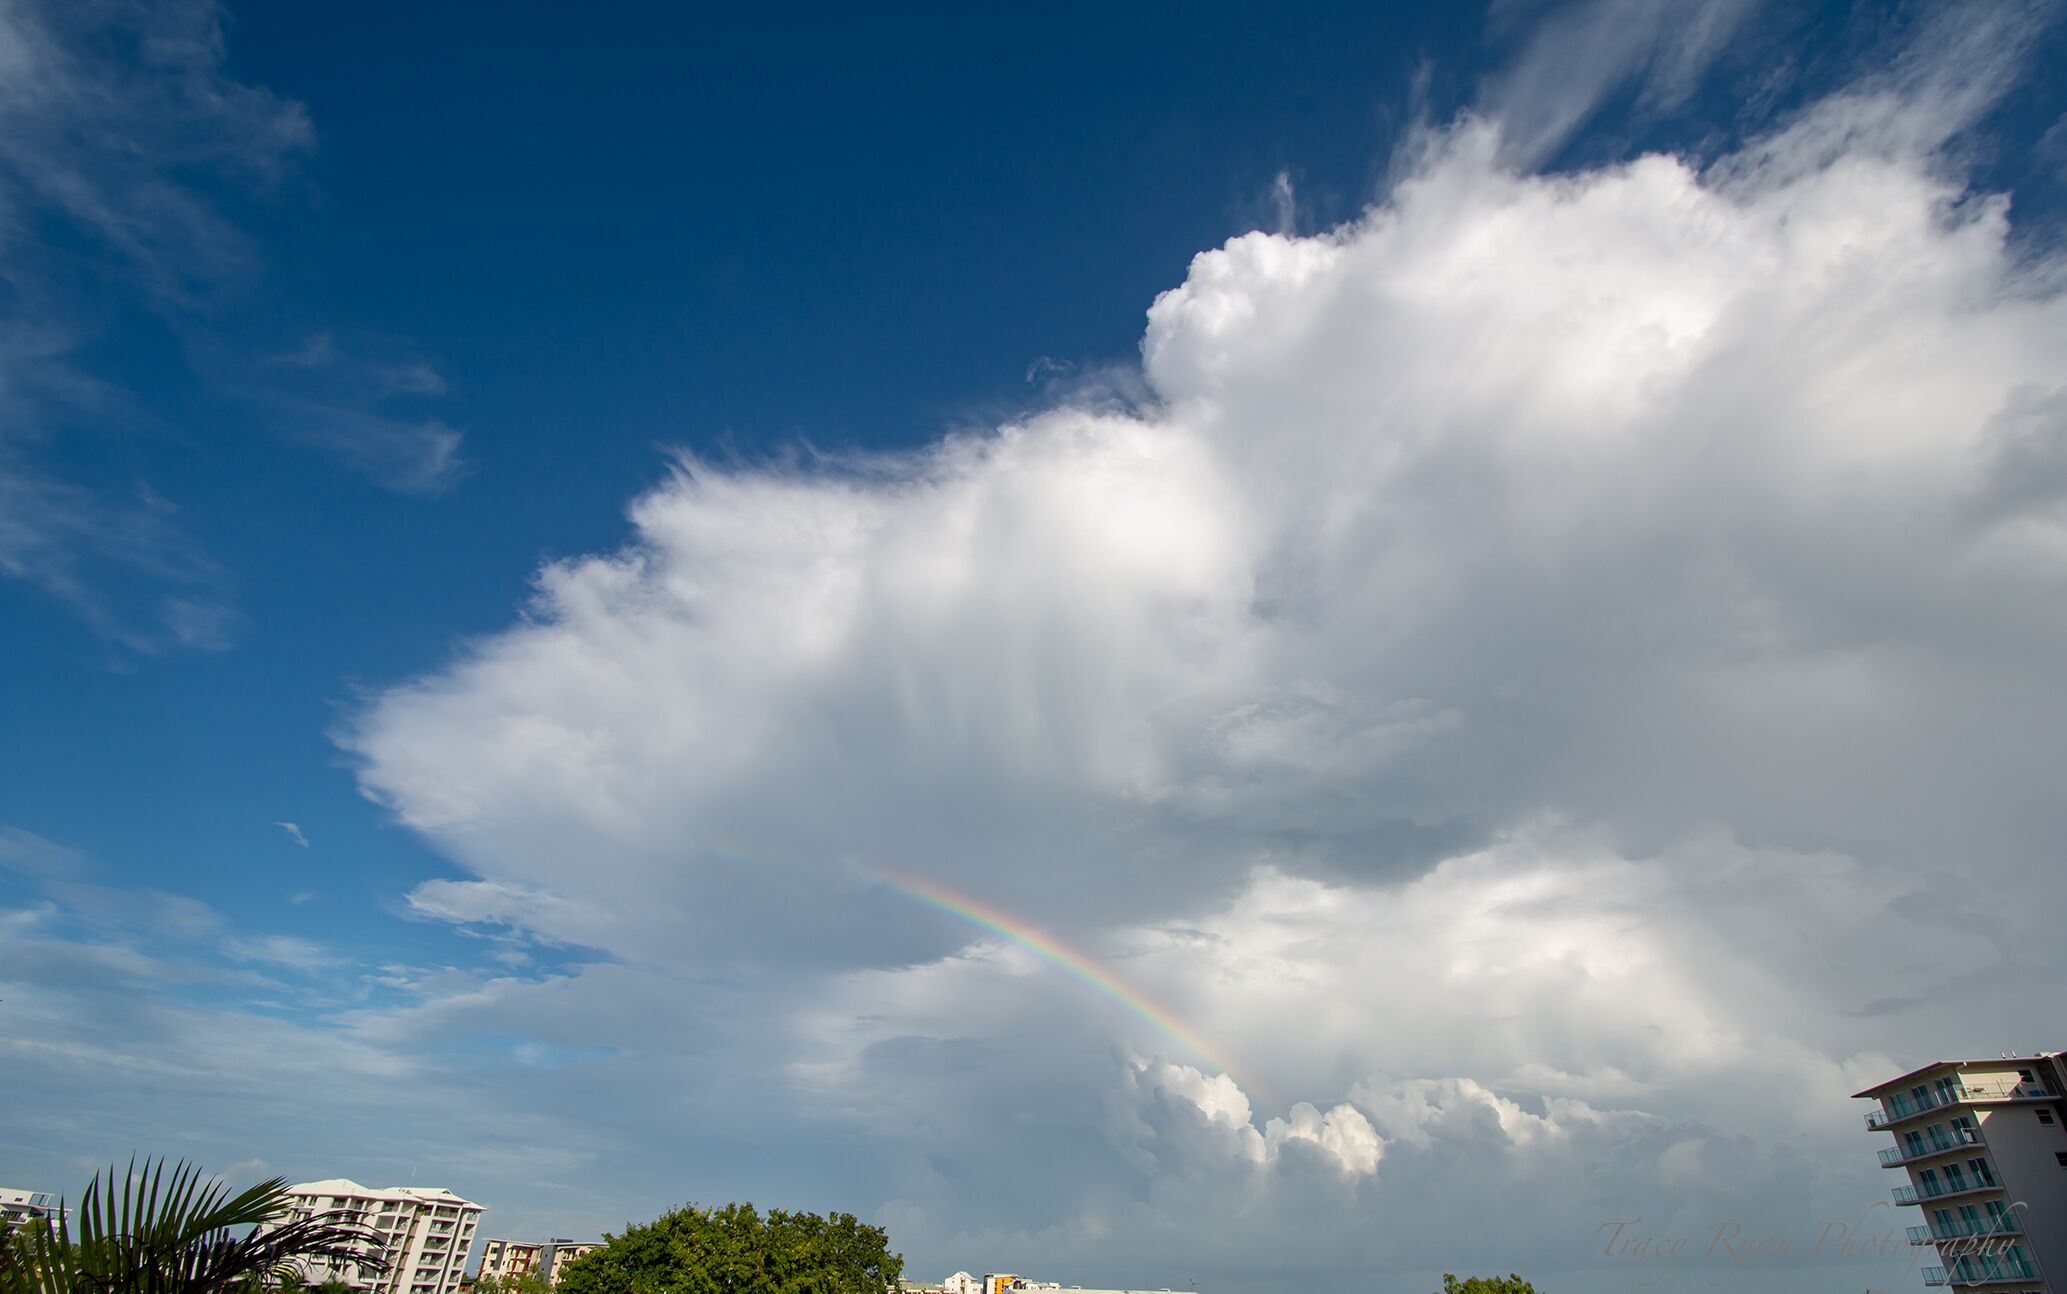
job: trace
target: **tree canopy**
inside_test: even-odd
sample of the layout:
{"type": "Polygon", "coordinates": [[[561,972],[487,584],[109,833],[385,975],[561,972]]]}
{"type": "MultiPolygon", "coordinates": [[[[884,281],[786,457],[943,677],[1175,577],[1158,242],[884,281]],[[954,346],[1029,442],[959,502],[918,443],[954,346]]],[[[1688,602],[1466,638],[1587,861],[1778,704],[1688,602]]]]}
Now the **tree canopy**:
{"type": "Polygon", "coordinates": [[[776,1209],[762,1216],[752,1204],[732,1204],[717,1208],[686,1206],[617,1235],[605,1235],[603,1245],[558,1270],[557,1294],[894,1294],[903,1267],[902,1256],[889,1252],[887,1233],[841,1212],[827,1216],[776,1209]]]}
{"type": "Polygon", "coordinates": [[[1534,1286],[1515,1273],[1504,1277],[1477,1277],[1461,1278],[1445,1273],[1440,1294],[1539,1294],[1534,1286]]]}

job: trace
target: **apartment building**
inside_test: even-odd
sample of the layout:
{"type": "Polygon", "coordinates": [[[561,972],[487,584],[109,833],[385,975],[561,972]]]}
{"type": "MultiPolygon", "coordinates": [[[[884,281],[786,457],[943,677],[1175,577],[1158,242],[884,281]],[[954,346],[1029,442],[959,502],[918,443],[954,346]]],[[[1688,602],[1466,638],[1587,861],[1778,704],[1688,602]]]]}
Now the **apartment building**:
{"type": "Polygon", "coordinates": [[[1910,1245],[1935,1245],[1939,1262],[1923,1268],[1924,1285],[2015,1294],[2067,1294],[2067,1090],[2067,1054],[2058,1051],[2021,1057],[2009,1052],[1995,1059],[1937,1061],[1855,1094],[1879,1103],[1865,1118],[1869,1131],[1892,1133],[1896,1145],[1879,1152],[1882,1167],[1903,1170],[1908,1181],[1892,1191],[1894,1204],[1919,1210],[1920,1224],[1906,1227],[1910,1245]]]}
{"type": "Polygon", "coordinates": [[[463,1276],[482,1207],[444,1189],[407,1187],[369,1188],[347,1179],[328,1179],[289,1187],[290,1216],[307,1217],[322,1213],[338,1213],[377,1232],[380,1240],[367,1244],[367,1255],[385,1260],[385,1271],[349,1263],[337,1268],[319,1267],[310,1270],[311,1283],[321,1283],[333,1277],[366,1294],[455,1294],[463,1276]]]}
{"type": "Polygon", "coordinates": [[[16,1188],[0,1187],[0,1236],[33,1219],[56,1217],[60,1212],[57,1200],[48,1193],[16,1188]]]}
{"type": "Polygon", "coordinates": [[[549,1287],[557,1285],[566,1264],[601,1246],[600,1242],[581,1242],[564,1239],[554,1239],[541,1242],[528,1242],[505,1239],[484,1240],[482,1257],[476,1280],[497,1279],[538,1273],[549,1287]]]}

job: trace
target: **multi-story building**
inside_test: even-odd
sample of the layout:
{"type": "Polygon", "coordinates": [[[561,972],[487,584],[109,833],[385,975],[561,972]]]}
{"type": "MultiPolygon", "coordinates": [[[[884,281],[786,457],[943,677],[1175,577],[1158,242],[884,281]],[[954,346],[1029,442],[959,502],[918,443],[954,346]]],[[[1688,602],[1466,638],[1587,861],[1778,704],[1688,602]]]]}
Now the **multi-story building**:
{"type": "Polygon", "coordinates": [[[1868,1130],[1892,1132],[1897,1144],[1879,1154],[1883,1167],[1904,1169],[1909,1184],[1893,1188],[1894,1204],[1919,1209],[1921,1224],[1906,1228],[1911,1245],[1935,1245],[1940,1263],[1923,1268],[1924,1284],[2014,1294],[2067,1294],[2067,1090],[2067,1053],[2053,1052],[2021,1058],[2009,1053],[1995,1059],[1934,1062],[1855,1094],[1880,1104],[1865,1117],[1868,1130]]]}
{"type": "Polygon", "coordinates": [[[567,1263],[601,1246],[600,1242],[581,1242],[564,1239],[553,1239],[541,1242],[528,1242],[504,1239],[488,1239],[483,1242],[483,1256],[476,1276],[477,1280],[517,1277],[536,1272],[550,1286],[556,1286],[567,1263]]]}
{"type": "Polygon", "coordinates": [[[0,1187],[0,1236],[16,1227],[35,1219],[56,1217],[61,1211],[57,1202],[50,1194],[22,1189],[0,1187]]]}
{"type": "Polygon", "coordinates": [[[444,1189],[407,1187],[369,1188],[347,1179],[328,1179],[289,1187],[289,1217],[337,1214],[373,1230],[379,1238],[366,1244],[368,1257],[381,1259],[385,1267],[347,1263],[337,1267],[316,1267],[309,1272],[310,1283],[319,1284],[334,1277],[364,1294],[455,1294],[466,1268],[478,1219],[484,1208],[444,1189]]]}

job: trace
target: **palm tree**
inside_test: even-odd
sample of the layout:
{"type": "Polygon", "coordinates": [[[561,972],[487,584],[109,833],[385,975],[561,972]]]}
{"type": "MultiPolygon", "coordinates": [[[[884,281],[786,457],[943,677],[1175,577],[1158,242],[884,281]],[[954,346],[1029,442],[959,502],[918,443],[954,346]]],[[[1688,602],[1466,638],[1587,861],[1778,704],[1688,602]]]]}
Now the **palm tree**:
{"type": "Polygon", "coordinates": [[[310,1263],[381,1270],[380,1233],[334,1214],[289,1218],[285,1179],[273,1178],[232,1197],[219,1179],[203,1177],[196,1167],[146,1159],[140,1166],[132,1159],[118,1192],[112,1167],[92,1180],[82,1198],[76,1239],[61,1208],[54,1218],[0,1238],[0,1294],[209,1294],[266,1290],[300,1282],[310,1263]]]}

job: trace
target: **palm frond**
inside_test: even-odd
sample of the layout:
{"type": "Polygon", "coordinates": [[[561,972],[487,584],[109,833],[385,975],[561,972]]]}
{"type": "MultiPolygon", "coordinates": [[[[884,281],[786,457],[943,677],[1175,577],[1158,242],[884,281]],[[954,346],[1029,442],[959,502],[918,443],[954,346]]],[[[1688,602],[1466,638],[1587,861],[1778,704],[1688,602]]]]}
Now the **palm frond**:
{"type": "Polygon", "coordinates": [[[72,1236],[64,1211],[34,1235],[17,1236],[13,1253],[0,1259],[0,1294],[219,1294],[224,1291],[272,1288],[318,1264],[384,1271],[380,1233],[336,1213],[292,1218],[285,1179],[273,1178],[232,1196],[221,1180],[203,1176],[194,1165],[146,1160],[140,1166],[132,1159],[117,1190],[114,1166],[92,1180],[80,1201],[78,1235],[72,1236]]]}

